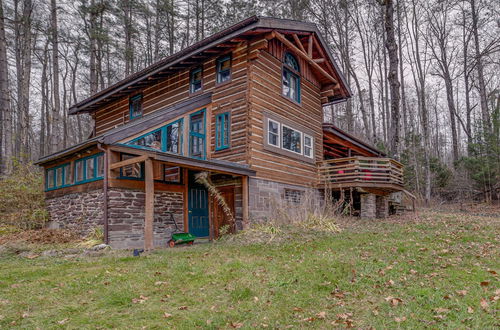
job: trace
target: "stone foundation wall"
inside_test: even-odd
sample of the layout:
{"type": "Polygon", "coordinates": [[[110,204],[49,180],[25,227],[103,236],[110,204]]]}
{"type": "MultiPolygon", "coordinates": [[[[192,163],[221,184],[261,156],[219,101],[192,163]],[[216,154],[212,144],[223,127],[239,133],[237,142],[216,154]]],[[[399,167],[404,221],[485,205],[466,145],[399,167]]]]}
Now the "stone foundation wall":
{"type": "Polygon", "coordinates": [[[311,194],[313,199],[319,204],[321,202],[322,198],[319,190],[305,187],[287,184],[266,180],[253,178],[249,178],[249,214],[250,222],[271,220],[270,219],[273,209],[278,205],[282,205],[284,201],[293,203],[298,201],[297,195],[305,196],[307,194],[311,194]]]}
{"type": "Polygon", "coordinates": [[[363,218],[367,218],[372,219],[376,217],[376,195],[372,194],[361,194],[360,198],[361,200],[361,207],[360,216],[363,218]]]}
{"type": "MultiPolygon", "coordinates": [[[[109,244],[115,248],[144,248],[144,224],[145,214],[144,210],[145,202],[145,192],[125,189],[111,189],[108,193],[109,199],[108,203],[109,211],[108,215],[109,227],[109,244]]],[[[172,234],[175,230],[175,226],[169,215],[170,211],[174,214],[174,218],[180,230],[183,230],[183,194],[180,192],[163,192],[157,191],[155,195],[154,229],[154,245],[165,247],[172,234]]]]}
{"type": "Polygon", "coordinates": [[[388,217],[389,213],[389,209],[388,198],[387,196],[376,196],[376,217],[379,218],[384,218],[388,217]]]}
{"type": "Polygon", "coordinates": [[[92,191],[73,193],[57,197],[46,199],[46,204],[50,217],[49,228],[59,229],[69,229],[80,235],[84,236],[93,231],[95,227],[103,225],[103,194],[102,189],[92,191]]]}

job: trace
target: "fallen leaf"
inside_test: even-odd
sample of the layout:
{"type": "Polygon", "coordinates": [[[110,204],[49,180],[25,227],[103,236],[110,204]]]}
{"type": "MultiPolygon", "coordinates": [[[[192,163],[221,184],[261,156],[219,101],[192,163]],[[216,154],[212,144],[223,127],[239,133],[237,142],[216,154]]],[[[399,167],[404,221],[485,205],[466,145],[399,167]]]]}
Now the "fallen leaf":
{"type": "Polygon", "coordinates": [[[395,317],[395,321],[398,323],[400,323],[406,321],[406,317],[402,316],[404,317],[395,317]]]}
{"type": "Polygon", "coordinates": [[[494,275],[498,275],[496,271],[489,269],[487,271],[492,274],[494,275]]]}
{"type": "Polygon", "coordinates": [[[303,309],[298,307],[294,307],[293,310],[294,311],[298,312],[303,311],[303,309]]]}
{"type": "Polygon", "coordinates": [[[483,310],[487,310],[489,309],[489,305],[486,299],[482,298],[481,297],[480,305],[482,309],[483,307],[483,310]]]}
{"type": "Polygon", "coordinates": [[[164,285],[169,283],[162,281],[157,281],[154,283],[156,286],[159,286],[164,285]]]}
{"type": "Polygon", "coordinates": [[[466,290],[457,290],[456,293],[460,296],[464,296],[466,295],[468,291],[466,290]]]}
{"type": "Polygon", "coordinates": [[[133,303],[137,303],[141,304],[148,300],[150,298],[142,295],[141,294],[139,298],[133,298],[132,301],[133,303]]]}
{"type": "Polygon", "coordinates": [[[182,310],[187,310],[188,308],[188,306],[181,306],[177,309],[182,310]]]}
{"type": "Polygon", "coordinates": [[[400,304],[401,302],[402,304],[402,300],[399,298],[397,298],[389,296],[390,297],[386,297],[385,300],[389,302],[392,306],[396,306],[400,304]]]}
{"type": "Polygon", "coordinates": [[[474,313],[474,309],[473,308],[469,306],[467,309],[467,312],[471,314],[474,313]]]}
{"type": "Polygon", "coordinates": [[[385,283],[389,286],[394,286],[395,282],[393,280],[389,280],[385,283]]]}
{"type": "Polygon", "coordinates": [[[490,282],[488,281],[483,281],[479,284],[483,287],[484,287],[488,286],[490,282]]]}
{"type": "Polygon", "coordinates": [[[254,302],[258,302],[259,300],[259,298],[255,296],[253,299],[254,299],[254,302]]]}
{"type": "Polygon", "coordinates": [[[67,318],[64,319],[57,322],[58,324],[62,325],[66,324],[69,319],[67,318]]]}
{"type": "Polygon", "coordinates": [[[410,273],[414,275],[418,273],[416,270],[410,269],[410,273]]]}
{"type": "Polygon", "coordinates": [[[243,325],[243,323],[237,322],[232,322],[230,323],[231,327],[238,329],[242,327],[243,325]]]}
{"type": "Polygon", "coordinates": [[[168,318],[172,317],[172,314],[170,314],[166,312],[165,312],[163,316],[164,318],[168,318]]]}
{"type": "Polygon", "coordinates": [[[318,313],[317,312],[316,317],[319,319],[325,319],[326,317],[326,312],[323,311],[318,313]]]}
{"type": "Polygon", "coordinates": [[[436,308],[433,310],[437,313],[446,313],[450,311],[449,309],[445,308],[436,308]]]}
{"type": "Polygon", "coordinates": [[[22,314],[22,318],[26,318],[30,316],[29,315],[27,312],[25,312],[22,314]]]}

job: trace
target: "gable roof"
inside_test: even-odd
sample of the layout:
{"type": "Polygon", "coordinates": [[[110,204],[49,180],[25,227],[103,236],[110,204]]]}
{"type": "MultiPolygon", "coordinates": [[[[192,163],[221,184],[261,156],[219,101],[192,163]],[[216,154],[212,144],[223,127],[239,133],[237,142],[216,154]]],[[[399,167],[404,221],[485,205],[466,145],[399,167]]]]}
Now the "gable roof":
{"type": "Polygon", "coordinates": [[[274,30],[305,32],[315,35],[327,56],[326,67],[331,66],[331,70],[337,79],[346,99],[352,94],[327,45],[323,39],[316,25],[313,23],[282,19],[252,16],[204,39],[135,73],[87,98],[69,108],[69,114],[75,114],[94,111],[103,105],[128,95],[133,91],[149,85],[170,75],[175,72],[184,70],[203,60],[214,56],[214,49],[223,44],[235,46],[246,38],[274,30]],[[196,61],[188,61],[191,57],[196,57],[196,61]]]}

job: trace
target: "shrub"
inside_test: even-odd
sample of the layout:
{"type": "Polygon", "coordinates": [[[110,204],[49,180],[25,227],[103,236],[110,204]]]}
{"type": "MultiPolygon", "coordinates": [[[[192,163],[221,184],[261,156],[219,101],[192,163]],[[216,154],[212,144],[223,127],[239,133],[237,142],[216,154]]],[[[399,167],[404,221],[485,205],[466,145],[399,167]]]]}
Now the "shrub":
{"type": "Polygon", "coordinates": [[[6,176],[0,180],[0,226],[13,226],[20,229],[40,229],[48,220],[48,213],[45,208],[42,173],[38,168],[31,164],[24,164],[15,161],[13,167],[12,173],[6,176]]]}

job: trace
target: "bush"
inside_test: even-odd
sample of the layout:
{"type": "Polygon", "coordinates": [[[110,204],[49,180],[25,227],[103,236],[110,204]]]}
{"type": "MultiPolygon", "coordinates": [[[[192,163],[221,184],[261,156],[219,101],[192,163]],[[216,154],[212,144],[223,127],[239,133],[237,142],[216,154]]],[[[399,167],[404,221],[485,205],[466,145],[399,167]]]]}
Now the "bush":
{"type": "Polygon", "coordinates": [[[32,164],[22,164],[18,162],[14,162],[12,174],[8,175],[0,180],[0,226],[13,226],[20,229],[40,229],[48,220],[48,213],[45,206],[42,175],[40,170],[32,164]]]}

